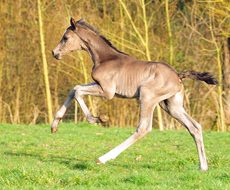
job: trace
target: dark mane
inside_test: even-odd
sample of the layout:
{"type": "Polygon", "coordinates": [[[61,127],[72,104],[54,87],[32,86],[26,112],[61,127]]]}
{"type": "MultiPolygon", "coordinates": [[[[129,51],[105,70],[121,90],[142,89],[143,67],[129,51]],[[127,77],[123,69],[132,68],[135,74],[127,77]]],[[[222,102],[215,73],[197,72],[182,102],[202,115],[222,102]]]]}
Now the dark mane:
{"type": "Polygon", "coordinates": [[[118,52],[123,54],[127,55],[127,54],[119,50],[114,46],[112,44],[108,39],[101,35],[99,36],[111,47],[118,52]]]}
{"type": "Polygon", "coordinates": [[[100,35],[100,32],[91,25],[85,22],[76,22],[82,26],[91,30],[97,34],[100,35]]]}
{"type": "Polygon", "coordinates": [[[100,39],[102,39],[112,48],[118,52],[123,54],[127,55],[127,54],[119,50],[114,46],[112,44],[108,39],[101,35],[100,34],[100,32],[93,27],[93,26],[89,24],[84,22],[85,23],[78,23],[85,27],[91,30],[97,34],[102,38],[100,39]]]}

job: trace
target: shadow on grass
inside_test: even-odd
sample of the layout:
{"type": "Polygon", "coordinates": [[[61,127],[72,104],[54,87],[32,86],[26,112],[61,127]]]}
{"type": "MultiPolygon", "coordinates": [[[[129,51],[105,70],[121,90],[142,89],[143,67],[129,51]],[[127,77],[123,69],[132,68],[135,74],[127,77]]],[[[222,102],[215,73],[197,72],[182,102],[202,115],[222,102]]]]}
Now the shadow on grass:
{"type": "Polygon", "coordinates": [[[195,163],[194,165],[193,163],[194,167],[195,168],[190,168],[192,164],[181,162],[177,162],[173,161],[165,162],[155,161],[157,162],[147,163],[139,163],[133,164],[129,163],[125,164],[124,163],[118,164],[119,167],[129,169],[138,170],[140,168],[150,170],[157,172],[174,171],[179,172],[183,172],[191,169],[195,171],[197,170],[198,166],[196,167],[195,163]]]}
{"type": "Polygon", "coordinates": [[[54,156],[50,155],[51,156],[44,155],[24,153],[19,153],[5,152],[4,154],[9,156],[24,157],[30,157],[35,158],[39,161],[44,162],[50,162],[54,163],[55,162],[61,164],[62,164],[73,170],[83,170],[90,169],[92,167],[89,161],[76,159],[77,158],[62,157],[58,156],[54,156]]]}

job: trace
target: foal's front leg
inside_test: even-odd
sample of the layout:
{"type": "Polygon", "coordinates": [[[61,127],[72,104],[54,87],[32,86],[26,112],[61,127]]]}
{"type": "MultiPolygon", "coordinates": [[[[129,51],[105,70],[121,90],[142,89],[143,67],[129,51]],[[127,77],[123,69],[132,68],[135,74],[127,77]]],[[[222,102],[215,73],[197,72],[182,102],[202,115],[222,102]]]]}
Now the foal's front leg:
{"type": "Polygon", "coordinates": [[[51,126],[51,132],[54,133],[58,130],[58,125],[60,121],[63,117],[72,100],[75,98],[78,102],[84,113],[86,117],[88,122],[92,124],[93,123],[99,123],[106,122],[109,118],[108,116],[102,115],[99,117],[94,117],[91,113],[88,108],[85,104],[84,100],[81,98],[85,95],[101,96],[102,98],[104,95],[104,94],[101,88],[98,84],[94,83],[89,83],[91,84],[83,85],[79,85],[75,86],[73,90],[71,90],[68,97],[62,106],[57,112],[55,115],[54,120],[51,126]]]}
{"type": "Polygon", "coordinates": [[[104,92],[101,87],[96,83],[89,83],[91,84],[83,85],[79,85],[75,86],[75,98],[78,102],[87,120],[90,124],[97,123],[101,123],[106,122],[109,118],[108,116],[102,115],[98,117],[94,117],[91,112],[90,112],[83,99],[83,96],[86,95],[91,95],[95,96],[104,97],[104,92]]]}
{"type": "Polygon", "coordinates": [[[58,129],[58,125],[60,121],[63,117],[72,100],[74,99],[75,92],[74,88],[73,90],[71,90],[68,97],[62,106],[56,113],[54,117],[54,120],[51,126],[51,133],[55,133],[58,129]]]}

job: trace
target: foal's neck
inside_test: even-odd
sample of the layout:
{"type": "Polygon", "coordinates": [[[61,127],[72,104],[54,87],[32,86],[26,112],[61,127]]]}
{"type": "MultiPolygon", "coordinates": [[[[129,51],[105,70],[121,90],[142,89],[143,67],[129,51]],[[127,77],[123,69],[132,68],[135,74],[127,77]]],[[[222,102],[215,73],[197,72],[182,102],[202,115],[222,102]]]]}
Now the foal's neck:
{"type": "Polygon", "coordinates": [[[87,45],[88,46],[88,50],[87,51],[90,55],[95,65],[98,65],[104,62],[109,61],[116,58],[120,53],[117,51],[107,43],[106,42],[104,39],[99,36],[94,36],[94,37],[90,39],[87,45]]]}

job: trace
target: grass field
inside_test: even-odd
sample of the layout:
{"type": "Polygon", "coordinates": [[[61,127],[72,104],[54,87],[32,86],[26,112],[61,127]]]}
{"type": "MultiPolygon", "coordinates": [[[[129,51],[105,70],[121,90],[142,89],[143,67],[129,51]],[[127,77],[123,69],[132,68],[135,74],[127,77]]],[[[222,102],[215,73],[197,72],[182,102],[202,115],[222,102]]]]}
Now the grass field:
{"type": "Polygon", "coordinates": [[[162,131],[155,130],[125,151],[114,160],[108,162],[104,165],[98,165],[95,163],[98,158],[123,141],[131,135],[135,130],[134,128],[103,128],[98,126],[85,124],[61,123],[59,130],[56,134],[50,134],[50,125],[39,125],[33,126],[0,124],[0,189],[74,189],[102,189],[106,190],[115,189],[129,189],[133,190],[138,189],[203,189],[230,189],[230,133],[204,132],[204,139],[208,161],[209,171],[205,172],[197,172],[199,165],[195,144],[187,131],[162,131]]]}

